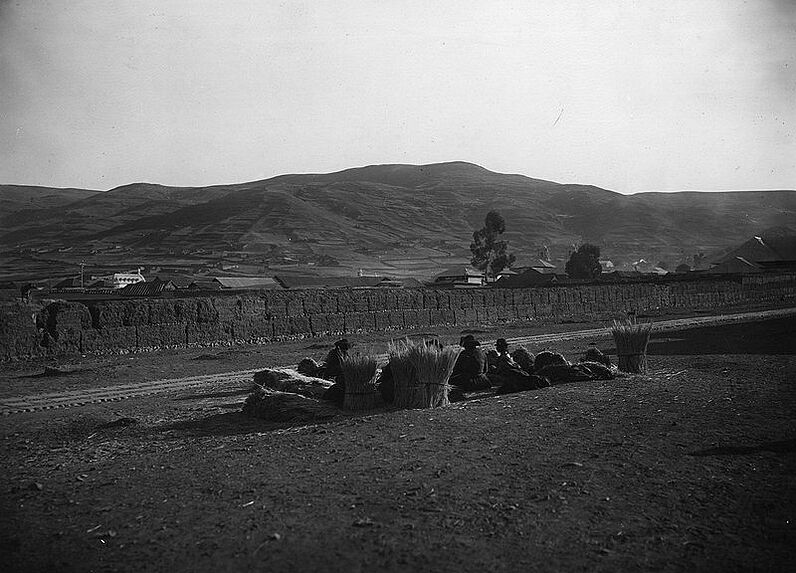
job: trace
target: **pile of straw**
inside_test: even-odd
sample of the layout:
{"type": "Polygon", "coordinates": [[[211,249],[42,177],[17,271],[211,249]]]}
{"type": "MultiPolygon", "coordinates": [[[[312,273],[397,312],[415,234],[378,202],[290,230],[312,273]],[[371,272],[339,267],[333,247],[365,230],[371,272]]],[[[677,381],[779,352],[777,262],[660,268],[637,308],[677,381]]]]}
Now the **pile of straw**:
{"type": "Polygon", "coordinates": [[[343,405],[345,409],[353,411],[363,411],[375,409],[381,406],[383,402],[376,383],[377,362],[375,358],[370,355],[347,355],[342,362],[342,372],[345,383],[345,392],[343,405]]]}
{"type": "Polygon", "coordinates": [[[617,349],[619,370],[630,373],[645,373],[647,369],[647,349],[652,327],[651,323],[639,323],[634,319],[613,320],[612,332],[617,349]]]}
{"type": "Polygon", "coordinates": [[[255,384],[252,392],[247,398],[243,407],[243,414],[273,422],[305,423],[332,418],[342,413],[338,408],[326,402],[293,393],[277,391],[255,384]]]}
{"type": "Polygon", "coordinates": [[[442,407],[449,404],[448,394],[450,376],[461,349],[457,347],[443,347],[432,341],[412,341],[408,339],[397,342],[391,342],[388,347],[389,360],[395,384],[395,395],[393,404],[397,407],[417,409],[442,407]]]}

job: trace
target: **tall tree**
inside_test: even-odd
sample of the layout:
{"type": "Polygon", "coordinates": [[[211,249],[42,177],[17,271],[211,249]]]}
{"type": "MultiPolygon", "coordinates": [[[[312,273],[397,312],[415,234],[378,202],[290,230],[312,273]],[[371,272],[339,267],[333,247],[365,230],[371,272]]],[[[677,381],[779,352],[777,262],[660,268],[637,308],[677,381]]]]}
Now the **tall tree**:
{"type": "Polygon", "coordinates": [[[505,268],[510,266],[515,260],[514,254],[507,254],[508,242],[504,240],[499,240],[499,236],[504,232],[506,227],[504,218],[498,211],[494,210],[486,214],[484,227],[473,232],[473,240],[470,246],[472,257],[471,262],[474,267],[485,272],[487,278],[496,275],[505,268]]]}
{"type": "Polygon", "coordinates": [[[584,243],[573,252],[565,267],[566,274],[571,278],[585,278],[592,279],[597,277],[602,273],[602,268],[599,262],[600,250],[598,246],[588,243],[584,243]]]}

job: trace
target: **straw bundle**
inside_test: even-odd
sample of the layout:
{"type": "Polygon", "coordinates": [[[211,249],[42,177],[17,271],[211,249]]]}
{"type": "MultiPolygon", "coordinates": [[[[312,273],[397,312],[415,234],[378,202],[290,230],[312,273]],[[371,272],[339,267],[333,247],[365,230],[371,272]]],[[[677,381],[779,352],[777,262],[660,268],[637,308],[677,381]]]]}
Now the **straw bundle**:
{"type": "Polygon", "coordinates": [[[408,340],[390,343],[388,351],[395,384],[395,392],[394,405],[403,408],[433,408],[448,405],[449,379],[460,350],[456,347],[443,347],[431,341],[414,341],[408,340]]]}
{"type": "Polygon", "coordinates": [[[319,400],[293,393],[277,391],[255,384],[252,392],[247,398],[243,407],[243,414],[273,422],[304,423],[331,418],[341,414],[340,410],[334,406],[319,400]]]}
{"type": "Polygon", "coordinates": [[[345,409],[355,411],[372,410],[382,405],[382,399],[376,384],[377,361],[374,357],[367,355],[357,355],[345,356],[342,362],[342,373],[345,384],[345,392],[343,405],[345,409]]]}
{"type": "Polygon", "coordinates": [[[634,373],[645,373],[647,369],[647,349],[652,327],[652,323],[638,323],[635,319],[613,320],[612,332],[617,349],[619,369],[625,372],[634,373]]]}

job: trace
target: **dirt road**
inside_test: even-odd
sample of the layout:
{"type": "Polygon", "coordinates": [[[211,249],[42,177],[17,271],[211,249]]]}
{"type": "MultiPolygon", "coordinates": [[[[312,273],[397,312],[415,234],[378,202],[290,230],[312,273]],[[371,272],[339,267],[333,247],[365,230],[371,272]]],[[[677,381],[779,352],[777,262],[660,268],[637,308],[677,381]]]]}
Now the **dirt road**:
{"type": "MultiPolygon", "coordinates": [[[[168,391],[181,390],[212,384],[221,384],[230,389],[238,389],[249,382],[254,373],[263,368],[257,368],[202,375],[163,379],[87,389],[81,389],[59,392],[31,394],[0,399],[0,415],[4,416],[51,409],[75,407],[94,403],[113,402],[131,398],[152,395],[168,391]]],[[[796,316],[796,308],[694,317],[658,321],[654,325],[654,332],[663,332],[714,325],[756,321],[771,318],[796,316]]],[[[515,337],[507,339],[512,346],[522,345],[531,347],[571,340],[610,338],[610,330],[606,328],[596,328],[568,332],[515,337]]],[[[492,339],[481,343],[487,348],[495,345],[492,339]]],[[[378,356],[381,361],[386,361],[386,353],[378,356]]]]}

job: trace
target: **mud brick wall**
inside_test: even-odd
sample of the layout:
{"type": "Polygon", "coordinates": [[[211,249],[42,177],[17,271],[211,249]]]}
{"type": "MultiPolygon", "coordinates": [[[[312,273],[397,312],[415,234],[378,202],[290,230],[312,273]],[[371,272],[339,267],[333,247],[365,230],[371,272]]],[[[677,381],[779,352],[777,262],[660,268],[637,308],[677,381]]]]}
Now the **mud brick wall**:
{"type": "Polygon", "coordinates": [[[366,333],[376,331],[415,329],[444,325],[459,326],[488,323],[610,319],[621,313],[659,313],[787,306],[796,305],[796,274],[765,274],[714,279],[664,280],[618,284],[587,284],[518,289],[483,289],[461,290],[399,289],[263,291],[199,297],[69,302],[55,301],[41,307],[12,302],[0,307],[0,361],[35,357],[142,350],[204,344],[278,340],[311,336],[366,333]]]}

